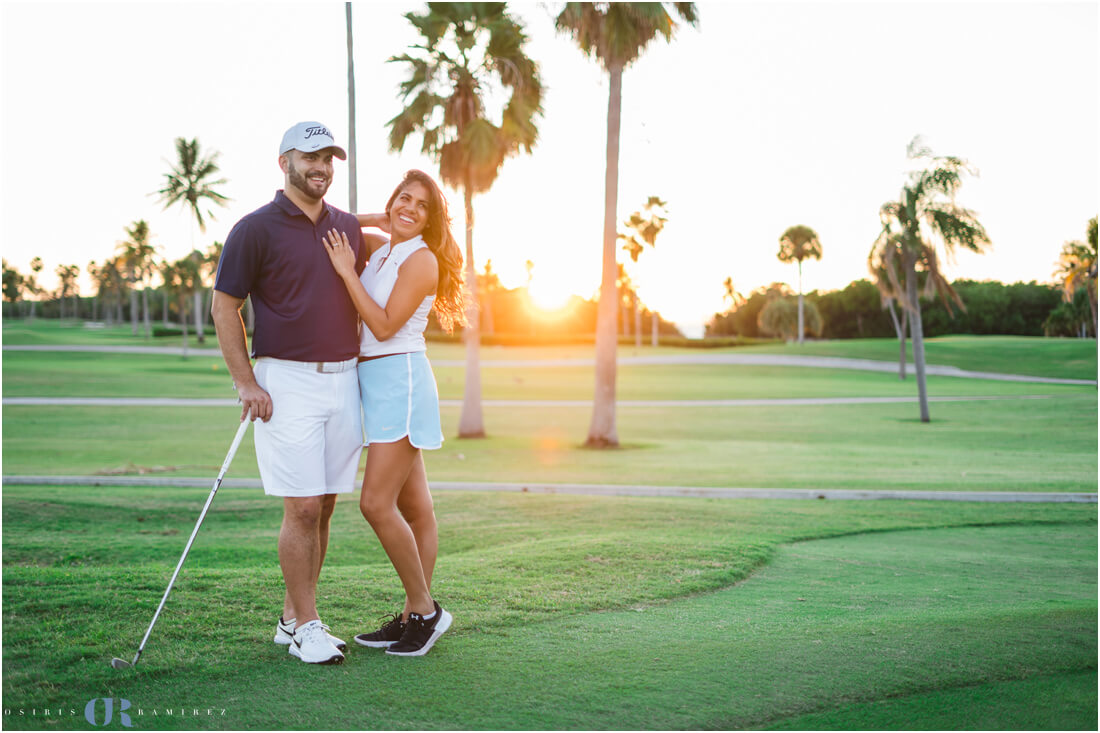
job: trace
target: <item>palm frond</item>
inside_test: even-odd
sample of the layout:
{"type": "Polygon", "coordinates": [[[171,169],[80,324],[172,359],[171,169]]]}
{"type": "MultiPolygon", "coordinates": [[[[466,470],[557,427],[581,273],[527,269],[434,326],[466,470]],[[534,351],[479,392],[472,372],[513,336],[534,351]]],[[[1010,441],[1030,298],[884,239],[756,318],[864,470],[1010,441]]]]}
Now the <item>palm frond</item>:
{"type": "Polygon", "coordinates": [[[780,247],[778,257],[782,262],[801,261],[809,258],[820,259],[822,255],[822,248],[817,234],[812,228],[802,225],[798,225],[787,228],[779,239],[780,247]]]}
{"type": "Polygon", "coordinates": [[[442,181],[457,188],[469,187],[472,192],[485,190],[493,183],[504,159],[522,150],[530,152],[537,139],[537,119],[542,115],[542,87],[537,64],[524,53],[528,39],[521,25],[507,13],[506,3],[428,3],[426,12],[405,14],[422,38],[404,54],[393,56],[389,61],[406,64],[409,73],[398,86],[405,109],[388,122],[390,150],[401,151],[410,136],[418,134],[422,137],[421,151],[438,159],[442,181]],[[510,92],[500,111],[499,126],[489,121],[486,106],[491,90],[502,88],[510,92]]]}
{"type": "Polygon", "coordinates": [[[947,253],[951,255],[959,246],[974,252],[981,253],[991,244],[988,234],[978,221],[974,212],[954,205],[929,205],[926,210],[926,220],[933,231],[941,238],[947,253]]]}
{"type": "MultiPolygon", "coordinates": [[[[201,232],[206,230],[206,221],[201,204],[206,201],[219,206],[225,206],[231,200],[213,188],[228,183],[226,178],[210,179],[220,171],[216,161],[220,154],[216,151],[203,158],[197,138],[190,140],[179,137],[175,141],[178,162],[171,165],[169,173],[164,174],[166,182],[164,187],[155,192],[165,209],[180,203],[185,203],[194,216],[201,232]]],[[[205,215],[213,219],[213,212],[207,208],[205,215]]]]}

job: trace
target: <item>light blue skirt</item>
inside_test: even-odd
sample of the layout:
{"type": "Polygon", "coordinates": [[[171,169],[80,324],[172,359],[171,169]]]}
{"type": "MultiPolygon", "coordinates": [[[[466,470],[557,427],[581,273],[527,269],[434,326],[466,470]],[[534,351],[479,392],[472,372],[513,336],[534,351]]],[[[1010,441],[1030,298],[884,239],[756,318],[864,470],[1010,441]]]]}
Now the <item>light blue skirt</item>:
{"type": "Polygon", "coordinates": [[[365,444],[395,442],[407,437],[415,448],[436,450],[442,446],[443,438],[441,427],[437,386],[425,351],[379,357],[358,364],[359,388],[362,407],[365,444]]]}

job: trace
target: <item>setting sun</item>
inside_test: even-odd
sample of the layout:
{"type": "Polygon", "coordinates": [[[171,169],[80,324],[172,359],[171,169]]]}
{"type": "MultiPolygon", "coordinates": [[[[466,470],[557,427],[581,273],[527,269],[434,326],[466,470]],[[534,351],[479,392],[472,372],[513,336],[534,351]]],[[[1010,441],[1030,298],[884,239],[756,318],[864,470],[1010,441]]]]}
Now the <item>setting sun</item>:
{"type": "Polygon", "coordinates": [[[529,291],[533,304],[543,311],[556,311],[565,308],[573,294],[565,283],[548,279],[542,281],[535,279],[530,284],[529,291]]]}

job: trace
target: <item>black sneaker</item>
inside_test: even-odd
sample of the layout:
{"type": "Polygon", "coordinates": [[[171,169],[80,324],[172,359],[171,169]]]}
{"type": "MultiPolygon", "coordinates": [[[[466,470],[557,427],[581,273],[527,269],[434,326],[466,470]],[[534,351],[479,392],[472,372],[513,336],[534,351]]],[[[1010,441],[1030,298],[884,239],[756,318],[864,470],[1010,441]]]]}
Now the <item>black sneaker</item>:
{"type": "Polygon", "coordinates": [[[366,647],[381,648],[388,647],[400,640],[407,624],[402,621],[400,613],[389,617],[379,630],[372,632],[359,634],[354,637],[354,641],[358,644],[366,647]]]}
{"type": "Polygon", "coordinates": [[[435,615],[430,619],[426,620],[419,614],[411,613],[400,640],[386,649],[387,654],[402,656],[421,656],[427,653],[442,634],[448,630],[452,623],[453,619],[452,615],[441,608],[438,602],[434,602],[435,608],[435,615]]]}

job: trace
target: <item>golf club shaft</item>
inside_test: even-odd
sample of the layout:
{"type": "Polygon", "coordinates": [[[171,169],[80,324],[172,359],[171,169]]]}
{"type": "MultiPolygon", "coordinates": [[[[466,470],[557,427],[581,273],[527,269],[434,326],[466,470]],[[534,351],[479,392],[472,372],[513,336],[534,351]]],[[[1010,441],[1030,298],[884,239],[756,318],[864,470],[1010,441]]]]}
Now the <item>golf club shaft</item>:
{"type": "Polygon", "coordinates": [[[137,651],[132,664],[136,664],[143,651],[144,647],[172,589],[175,582],[219,487],[231,463],[247,429],[251,419],[247,419],[242,421],[228,452],[194,528],[157,609],[137,651]]]}

